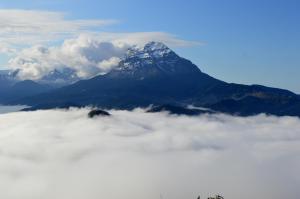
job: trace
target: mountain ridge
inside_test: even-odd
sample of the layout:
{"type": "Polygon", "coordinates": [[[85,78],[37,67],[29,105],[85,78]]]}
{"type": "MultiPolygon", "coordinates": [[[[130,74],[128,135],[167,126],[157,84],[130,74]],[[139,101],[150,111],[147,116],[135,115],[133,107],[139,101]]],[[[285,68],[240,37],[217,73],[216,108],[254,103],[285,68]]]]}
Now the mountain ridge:
{"type": "Polygon", "coordinates": [[[87,80],[81,80],[73,84],[41,94],[16,100],[12,103],[19,103],[34,106],[45,104],[72,103],[82,106],[89,105],[95,105],[104,108],[131,109],[137,107],[146,107],[151,104],[156,105],[163,105],[168,104],[172,105],[185,106],[191,105],[205,107],[221,112],[245,116],[262,113],[278,115],[283,115],[300,116],[300,102],[299,95],[287,90],[267,87],[258,85],[253,85],[231,84],[214,78],[204,73],[194,64],[190,61],[179,56],[164,44],[157,42],[150,42],[142,48],[134,47],[128,50],[124,57],[121,60],[118,66],[106,74],[97,76],[87,80]]]}

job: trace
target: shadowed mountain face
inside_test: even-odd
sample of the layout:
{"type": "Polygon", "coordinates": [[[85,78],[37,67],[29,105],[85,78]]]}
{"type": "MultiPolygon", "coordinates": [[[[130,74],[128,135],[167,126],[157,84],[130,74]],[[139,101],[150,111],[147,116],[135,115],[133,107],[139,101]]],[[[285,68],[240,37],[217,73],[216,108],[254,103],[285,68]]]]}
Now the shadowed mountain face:
{"type": "Polygon", "coordinates": [[[51,90],[52,88],[46,85],[42,85],[30,80],[24,80],[26,81],[21,81],[16,83],[10,84],[4,89],[0,89],[0,104],[18,104],[18,100],[26,97],[33,96],[38,94],[45,93],[51,90]]]}
{"type": "Polygon", "coordinates": [[[137,107],[146,107],[151,104],[158,105],[172,104],[178,106],[184,106],[191,105],[207,107],[217,111],[233,114],[245,115],[249,115],[261,113],[268,113],[278,115],[295,115],[300,116],[300,103],[299,96],[286,90],[265,87],[257,85],[250,86],[235,84],[230,84],[216,79],[200,71],[200,69],[190,61],[180,57],[174,52],[162,43],[154,42],[149,42],[143,49],[135,48],[129,49],[127,53],[116,68],[107,74],[98,76],[89,80],[80,81],[72,85],[68,86],[43,94],[19,100],[16,102],[29,105],[56,104],[69,102],[81,105],[96,105],[105,108],[116,108],[129,109],[137,107]]]}
{"type": "Polygon", "coordinates": [[[142,49],[133,48],[129,49],[127,53],[119,64],[119,66],[107,74],[99,76],[89,80],[80,81],[70,86],[68,86],[47,94],[25,99],[23,102],[27,104],[34,105],[38,103],[49,103],[49,101],[64,102],[66,101],[84,105],[92,104],[107,108],[133,108],[139,106],[147,106],[151,104],[158,104],[181,103],[198,92],[202,93],[208,88],[224,83],[211,77],[206,74],[202,73],[198,67],[189,61],[180,57],[163,44],[153,42],[148,44],[142,49]]]}
{"type": "Polygon", "coordinates": [[[42,78],[36,81],[28,80],[21,80],[18,76],[19,70],[0,70],[0,104],[15,104],[19,100],[26,97],[33,96],[38,94],[45,93],[58,87],[62,87],[64,85],[68,85],[72,82],[78,81],[77,75],[75,77],[73,70],[65,69],[60,71],[56,70],[51,72],[42,78]]]}
{"type": "Polygon", "coordinates": [[[17,71],[14,72],[10,71],[0,71],[0,104],[3,103],[13,103],[12,101],[22,98],[38,94],[40,93],[49,91],[51,89],[47,86],[41,85],[35,82],[29,80],[23,81],[18,81],[16,77],[17,73],[17,71]]]}
{"type": "Polygon", "coordinates": [[[7,89],[12,85],[13,85],[15,81],[15,77],[14,73],[10,72],[12,71],[7,70],[3,70],[1,71],[0,72],[0,91],[3,91],[7,89]]]}
{"type": "Polygon", "coordinates": [[[61,87],[69,85],[74,83],[80,80],[80,79],[77,75],[75,70],[68,68],[63,68],[59,70],[57,69],[55,69],[38,80],[39,83],[51,86],[52,87],[61,87]]]}

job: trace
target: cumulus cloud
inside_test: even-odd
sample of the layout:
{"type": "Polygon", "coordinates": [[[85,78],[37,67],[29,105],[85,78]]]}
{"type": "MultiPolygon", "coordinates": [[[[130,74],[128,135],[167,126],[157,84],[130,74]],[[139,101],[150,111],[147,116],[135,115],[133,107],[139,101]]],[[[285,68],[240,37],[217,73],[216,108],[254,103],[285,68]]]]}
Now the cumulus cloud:
{"type": "Polygon", "coordinates": [[[113,117],[88,119],[87,114],[90,109],[76,109],[68,111],[56,110],[23,113],[13,113],[0,115],[0,184],[1,188],[0,197],[10,199],[22,198],[27,199],[51,198],[64,199],[77,199],[86,198],[93,199],[104,198],[108,199],[123,198],[127,199],[138,198],[159,198],[160,194],[165,198],[196,198],[199,193],[204,197],[218,192],[228,198],[236,199],[241,198],[249,199],[258,198],[295,198],[299,196],[300,177],[299,172],[300,160],[299,156],[300,148],[300,119],[290,117],[276,117],[262,115],[244,118],[224,115],[205,115],[197,117],[171,116],[165,113],[146,113],[142,110],[129,111],[111,111],[113,117]]]}
{"type": "Polygon", "coordinates": [[[195,43],[179,39],[173,35],[159,32],[142,32],[138,33],[89,33],[81,34],[77,37],[70,39],[66,39],[61,46],[54,46],[50,47],[39,45],[24,49],[9,60],[9,66],[13,69],[19,69],[20,71],[18,75],[22,79],[38,79],[47,74],[55,69],[70,68],[74,69],[79,77],[84,78],[88,78],[100,74],[107,73],[116,66],[117,66],[121,58],[126,52],[128,48],[136,45],[140,47],[151,41],[160,41],[172,46],[183,46],[194,45],[195,43]]]}
{"type": "Polygon", "coordinates": [[[86,35],[82,35],[74,39],[65,40],[61,46],[55,47],[48,47],[39,45],[23,50],[15,57],[10,60],[9,64],[12,69],[19,69],[20,71],[18,74],[21,79],[38,79],[56,69],[70,68],[74,69],[79,77],[83,78],[87,78],[98,74],[107,72],[119,63],[120,58],[126,51],[129,45],[116,45],[111,42],[95,39],[86,35]]]}

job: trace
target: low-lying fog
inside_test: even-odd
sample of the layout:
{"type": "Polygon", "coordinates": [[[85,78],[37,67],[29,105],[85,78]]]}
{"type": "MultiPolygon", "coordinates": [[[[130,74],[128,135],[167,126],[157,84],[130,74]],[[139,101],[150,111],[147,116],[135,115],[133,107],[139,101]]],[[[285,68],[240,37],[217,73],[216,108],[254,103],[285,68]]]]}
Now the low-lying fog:
{"type": "Polygon", "coordinates": [[[13,112],[19,111],[25,108],[28,108],[28,106],[21,105],[11,106],[4,106],[0,104],[0,114],[8,113],[13,112]]]}
{"type": "Polygon", "coordinates": [[[91,119],[87,117],[89,109],[74,109],[69,111],[57,110],[0,114],[0,198],[7,199],[138,199],[160,199],[160,194],[163,199],[195,199],[199,194],[204,198],[210,195],[221,194],[227,199],[249,199],[266,198],[270,199],[299,198],[300,192],[300,119],[291,117],[277,117],[261,115],[247,118],[219,115],[205,115],[197,117],[177,116],[171,116],[165,113],[146,113],[142,110],[129,111],[111,111],[112,117],[102,117],[91,119]]]}

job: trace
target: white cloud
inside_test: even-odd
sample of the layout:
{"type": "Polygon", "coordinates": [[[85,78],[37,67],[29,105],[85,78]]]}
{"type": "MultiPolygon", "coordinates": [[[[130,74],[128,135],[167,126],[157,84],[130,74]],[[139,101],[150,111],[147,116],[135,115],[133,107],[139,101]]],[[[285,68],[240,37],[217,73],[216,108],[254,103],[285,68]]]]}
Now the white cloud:
{"type": "MultiPolygon", "coordinates": [[[[106,32],[99,33],[99,27],[101,27],[118,23],[117,20],[90,19],[86,20],[78,19],[68,19],[66,13],[36,10],[6,9],[0,9],[0,46],[5,46],[10,49],[9,52],[21,49],[25,46],[31,46],[52,43],[84,33],[89,33],[103,37],[107,40],[110,40],[118,38],[118,41],[122,43],[127,43],[144,44],[146,41],[153,40],[165,42],[170,45],[178,46],[198,45],[202,43],[179,39],[174,35],[163,32],[146,32],[124,33],[104,33],[106,32]]],[[[1,50],[2,54],[8,50],[1,50]]]]}
{"type": "Polygon", "coordinates": [[[21,79],[38,79],[55,69],[59,69],[64,67],[68,67],[76,70],[78,77],[87,78],[108,72],[118,64],[121,58],[129,47],[134,45],[143,46],[150,41],[159,41],[171,46],[183,46],[194,45],[196,42],[192,42],[181,40],[170,34],[158,32],[142,32],[138,33],[90,33],[80,34],[79,36],[72,39],[66,39],[61,46],[50,47],[39,45],[27,48],[16,54],[16,56],[9,60],[9,64],[12,69],[20,69],[19,75],[21,79]]]}
{"type": "Polygon", "coordinates": [[[12,48],[11,45],[5,42],[0,42],[0,54],[12,55],[12,54],[16,53],[16,49],[12,48]]]}
{"type": "Polygon", "coordinates": [[[165,43],[167,45],[171,47],[186,47],[198,45],[202,45],[205,43],[195,41],[191,41],[185,40],[178,38],[178,36],[169,33],[163,32],[142,32],[120,33],[113,33],[104,32],[100,33],[94,33],[93,36],[99,38],[106,40],[112,41],[117,44],[121,44],[126,43],[135,45],[144,46],[147,42],[154,41],[165,43]]]}
{"type": "Polygon", "coordinates": [[[109,199],[122,198],[126,199],[137,198],[159,198],[160,193],[165,198],[196,198],[199,193],[204,197],[210,194],[218,193],[222,194],[227,198],[235,199],[272,198],[276,199],[285,198],[297,198],[299,194],[300,179],[299,172],[300,160],[299,156],[300,146],[300,119],[290,117],[274,117],[262,115],[244,118],[221,115],[207,115],[198,117],[172,116],[162,113],[145,113],[139,109],[133,112],[123,111],[111,111],[113,117],[91,119],[87,118],[88,109],[66,111],[56,110],[23,113],[15,113],[0,115],[0,198],[13,199],[21,198],[26,199],[54,198],[59,199],[104,198],[109,199]]]}
{"type": "Polygon", "coordinates": [[[76,70],[78,77],[87,78],[98,74],[106,72],[118,64],[119,58],[124,54],[128,47],[127,45],[117,46],[110,42],[101,41],[85,35],[82,35],[77,38],[65,40],[61,46],[57,47],[35,46],[23,50],[14,58],[10,59],[9,64],[12,69],[20,69],[19,76],[22,79],[38,79],[47,74],[55,69],[59,69],[67,67],[76,70]]]}
{"type": "Polygon", "coordinates": [[[175,35],[163,32],[138,32],[126,33],[100,32],[99,27],[107,25],[115,24],[117,20],[90,20],[68,19],[66,13],[45,11],[33,10],[0,9],[0,53],[9,55],[10,60],[8,64],[14,69],[21,69],[20,78],[25,79],[37,79],[54,69],[65,67],[70,67],[76,70],[79,76],[85,78],[107,72],[117,64],[124,51],[128,46],[135,45],[141,46],[150,41],[158,41],[163,42],[172,47],[181,47],[201,44],[200,42],[188,41],[179,38],[175,35]]]}
{"type": "Polygon", "coordinates": [[[0,9],[0,44],[4,43],[11,48],[17,48],[23,45],[33,45],[56,41],[60,39],[67,38],[75,34],[75,35],[83,31],[85,31],[102,26],[116,23],[116,20],[76,20],[66,19],[66,13],[44,11],[32,10],[3,9],[0,9]]]}

